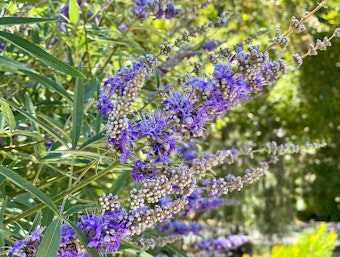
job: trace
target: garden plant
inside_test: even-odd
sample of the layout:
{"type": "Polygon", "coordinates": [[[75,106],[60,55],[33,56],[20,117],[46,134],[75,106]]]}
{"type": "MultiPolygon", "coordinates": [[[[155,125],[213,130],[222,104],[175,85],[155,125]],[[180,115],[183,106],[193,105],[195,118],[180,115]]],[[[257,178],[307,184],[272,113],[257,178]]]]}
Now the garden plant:
{"type": "MultiPolygon", "coordinates": [[[[298,154],[311,154],[328,145],[322,139],[303,143],[266,141],[255,144],[217,145],[212,139],[219,129],[219,123],[233,111],[259,97],[285,74],[304,66],[304,61],[324,51],[332,51],[332,45],[340,36],[339,19],[325,37],[313,38],[309,31],[310,20],[315,20],[319,12],[328,7],[331,13],[335,4],[330,1],[315,3],[313,8],[304,12],[289,14],[285,29],[252,25],[247,32],[237,20],[247,20],[226,3],[219,1],[178,1],[146,0],[124,1],[107,0],[31,1],[0,2],[0,189],[0,255],[25,257],[34,256],[68,257],[75,256],[228,256],[251,239],[242,232],[224,230],[212,216],[204,216],[214,210],[241,203],[228,197],[266,178],[282,157],[298,154]],[[300,39],[308,38],[309,44],[293,45],[300,39]],[[238,162],[248,163],[246,170],[239,170],[238,162]]],[[[264,8],[271,8],[269,2],[264,8]]]]}

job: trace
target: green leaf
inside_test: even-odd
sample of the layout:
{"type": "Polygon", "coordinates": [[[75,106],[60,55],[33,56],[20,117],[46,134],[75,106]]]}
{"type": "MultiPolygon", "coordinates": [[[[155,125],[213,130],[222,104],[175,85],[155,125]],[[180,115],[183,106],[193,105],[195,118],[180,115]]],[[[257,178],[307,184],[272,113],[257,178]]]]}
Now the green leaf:
{"type": "Polygon", "coordinates": [[[15,117],[14,116],[9,104],[4,100],[5,99],[0,98],[0,102],[1,108],[2,113],[9,127],[10,132],[12,132],[14,129],[16,125],[15,117]]]}
{"type": "Polygon", "coordinates": [[[79,6],[77,2],[77,0],[70,0],[69,3],[69,8],[68,12],[70,21],[72,23],[77,24],[79,20],[79,6]]]}
{"type": "Polygon", "coordinates": [[[89,213],[92,212],[88,210],[92,210],[96,209],[96,204],[79,204],[74,206],[73,206],[64,212],[64,216],[69,216],[76,213],[89,213]]]}
{"type": "Polygon", "coordinates": [[[82,79],[77,78],[76,81],[75,88],[75,92],[73,108],[72,125],[72,148],[75,149],[79,138],[80,136],[82,126],[84,109],[84,85],[82,79]]]}
{"type": "Polygon", "coordinates": [[[106,137],[106,136],[105,132],[101,132],[97,134],[96,135],[89,139],[85,142],[79,147],[79,150],[86,148],[86,147],[91,145],[93,143],[102,139],[106,137]]]}
{"type": "MultiPolygon", "coordinates": [[[[33,116],[36,117],[36,115],[33,103],[28,93],[26,91],[25,96],[25,106],[28,112],[29,113],[33,116]]],[[[43,143],[39,143],[41,144],[35,144],[34,147],[35,155],[40,157],[41,153],[45,152],[45,147],[43,143]]],[[[30,121],[32,129],[32,132],[36,134],[36,135],[33,139],[37,141],[41,138],[39,131],[39,128],[34,122],[30,121]]]]}
{"type": "Polygon", "coordinates": [[[19,70],[23,70],[28,69],[25,65],[19,62],[4,56],[0,56],[0,71],[15,73],[19,73],[19,70]]]}
{"type": "Polygon", "coordinates": [[[32,42],[36,44],[39,44],[40,42],[40,38],[39,34],[40,30],[38,25],[36,24],[32,26],[32,42]]]}
{"type": "Polygon", "coordinates": [[[36,257],[54,257],[58,254],[57,253],[59,247],[60,237],[61,219],[55,219],[48,226],[40,244],[37,252],[36,257]]]}
{"type": "Polygon", "coordinates": [[[22,114],[31,121],[38,125],[39,126],[44,130],[47,132],[56,139],[62,144],[66,147],[68,148],[67,142],[61,137],[57,134],[55,133],[55,129],[54,129],[50,127],[33,116],[27,112],[16,106],[12,104],[10,104],[14,109],[22,114]]]}
{"type": "Polygon", "coordinates": [[[51,22],[56,21],[56,19],[48,18],[41,18],[23,17],[1,17],[0,20],[0,25],[9,25],[22,24],[26,24],[44,22],[51,22]]]}
{"type": "Polygon", "coordinates": [[[18,235],[19,234],[15,233],[2,229],[0,229],[0,238],[4,236],[4,235],[14,237],[18,237],[18,235]]]}
{"type": "Polygon", "coordinates": [[[122,239],[121,244],[119,250],[120,251],[127,252],[133,254],[133,256],[148,257],[153,257],[150,254],[142,250],[136,249],[136,247],[134,245],[123,240],[122,239]]]}
{"type": "Polygon", "coordinates": [[[9,42],[16,46],[20,49],[35,57],[47,65],[59,71],[72,76],[77,77],[86,78],[86,76],[74,68],[58,59],[52,55],[48,53],[39,46],[31,42],[16,35],[7,32],[1,31],[0,32],[0,38],[9,42]]]}
{"type": "Polygon", "coordinates": [[[54,213],[58,215],[58,210],[56,206],[50,197],[49,197],[37,188],[32,185],[31,183],[15,172],[5,167],[1,166],[0,167],[0,175],[4,176],[14,184],[25,190],[31,194],[42,202],[46,204],[48,208],[50,208],[54,213]]]}
{"type": "MultiPolygon", "coordinates": [[[[3,230],[4,226],[3,222],[5,214],[5,212],[7,204],[7,196],[4,196],[1,202],[0,217],[0,249],[3,249],[4,247],[4,236],[7,231],[3,230]]],[[[0,183],[0,190],[3,191],[4,187],[3,185],[2,187],[0,183]]],[[[6,193],[4,192],[3,192],[4,194],[6,193]]]]}
{"type": "MultiPolygon", "coordinates": [[[[0,185],[1,187],[2,183],[5,183],[3,182],[7,179],[3,177],[0,177],[0,185]]],[[[3,193],[3,192],[2,191],[2,193],[3,193]]]]}
{"type": "Polygon", "coordinates": [[[113,191],[111,193],[114,195],[116,195],[119,190],[123,187],[128,177],[130,176],[131,172],[130,170],[127,170],[125,171],[121,174],[117,180],[115,180],[113,187],[113,191]]]}
{"type": "Polygon", "coordinates": [[[44,76],[32,71],[19,69],[19,71],[20,71],[29,77],[40,83],[44,86],[52,91],[56,91],[57,92],[64,97],[67,102],[71,105],[72,105],[72,99],[66,90],[61,85],[54,81],[44,76]]]}
{"type": "Polygon", "coordinates": [[[166,248],[171,249],[172,252],[177,254],[175,255],[177,256],[188,257],[186,253],[175,245],[171,243],[170,243],[166,245],[166,248]]]}
{"type": "Polygon", "coordinates": [[[40,211],[38,211],[34,219],[30,229],[29,232],[29,233],[33,232],[33,230],[41,224],[42,216],[42,212],[40,211]]]}

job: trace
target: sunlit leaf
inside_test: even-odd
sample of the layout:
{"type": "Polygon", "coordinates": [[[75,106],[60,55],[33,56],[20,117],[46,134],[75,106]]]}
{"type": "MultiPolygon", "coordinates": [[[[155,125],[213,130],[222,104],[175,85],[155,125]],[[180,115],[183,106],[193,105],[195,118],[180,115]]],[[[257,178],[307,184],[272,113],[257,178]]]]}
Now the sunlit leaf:
{"type": "Polygon", "coordinates": [[[52,55],[48,53],[39,46],[25,39],[13,34],[7,32],[1,31],[0,32],[0,38],[9,42],[18,47],[18,48],[35,57],[47,65],[59,71],[70,75],[76,77],[85,78],[85,75],[69,65],[61,61],[52,55]]]}

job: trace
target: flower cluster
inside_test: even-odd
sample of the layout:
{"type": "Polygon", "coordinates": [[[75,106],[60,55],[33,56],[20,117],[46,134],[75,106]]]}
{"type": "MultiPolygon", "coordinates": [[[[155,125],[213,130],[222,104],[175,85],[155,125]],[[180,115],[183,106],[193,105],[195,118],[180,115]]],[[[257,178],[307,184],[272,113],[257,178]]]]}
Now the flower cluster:
{"type": "Polygon", "coordinates": [[[198,235],[200,231],[201,225],[195,222],[188,223],[184,223],[179,221],[173,220],[175,221],[165,222],[164,222],[158,225],[157,228],[159,230],[165,233],[175,235],[188,235],[190,232],[196,235],[198,235]]]}
{"type": "Polygon", "coordinates": [[[141,20],[145,20],[147,18],[152,14],[156,15],[155,16],[155,19],[159,19],[163,17],[163,15],[166,19],[170,19],[174,17],[180,10],[178,9],[176,10],[172,2],[166,4],[162,1],[156,0],[135,0],[134,3],[134,8],[132,9],[132,13],[136,16],[140,18],[141,20]]]}
{"type": "MultiPolygon", "coordinates": [[[[234,200],[221,198],[215,196],[205,197],[202,196],[202,191],[196,188],[188,198],[188,205],[184,208],[184,213],[186,216],[192,213],[206,212],[216,208],[222,207],[220,206],[224,205],[232,205],[237,204],[234,200]]],[[[209,182],[209,180],[207,180],[202,182],[202,187],[207,186],[209,182]]]]}
{"type": "Polygon", "coordinates": [[[137,134],[131,129],[131,125],[128,123],[127,114],[132,112],[132,107],[139,91],[144,84],[144,82],[148,79],[148,75],[157,64],[157,60],[153,55],[148,55],[145,57],[143,56],[139,58],[139,62],[132,63],[131,67],[124,67],[118,70],[115,77],[112,77],[105,81],[103,89],[99,91],[99,98],[97,102],[98,110],[102,111],[105,116],[108,115],[108,120],[106,128],[107,132],[108,140],[112,148],[123,157],[121,159],[123,163],[131,156],[131,152],[127,146],[133,142],[130,141],[139,136],[143,136],[141,133],[137,134]]]}
{"type": "Polygon", "coordinates": [[[32,233],[26,236],[25,237],[25,238],[21,240],[17,240],[11,247],[6,256],[7,257],[14,255],[21,257],[36,256],[37,251],[42,235],[43,228],[36,228],[32,233]]]}
{"type": "Polygon", "coordinates": [[[202,251],[198,256],[211,256],[212,253],[223,253],[225,254],[234,250],[235,250],[241,246],[248,242],[248,238],[246,236],[242,235],[230,235],[227,237],[220,237],[216,239],[201,239],[203,240],[197,242],[196,244],[198,248],[202,251]]]}

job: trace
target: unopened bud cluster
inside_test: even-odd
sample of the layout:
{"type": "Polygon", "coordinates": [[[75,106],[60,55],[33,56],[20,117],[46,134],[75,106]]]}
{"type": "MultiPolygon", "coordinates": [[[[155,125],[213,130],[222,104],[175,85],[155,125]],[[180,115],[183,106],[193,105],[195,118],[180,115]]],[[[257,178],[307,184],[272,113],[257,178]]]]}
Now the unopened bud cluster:
{"type": "Polygon", "coordinates": [[[145,250],[152,249],[156,247],[162,247],[169,243],[173,243],[183,238],[183,236],[181,235],[171,235],[169,236],[160,237],[154,238],[143,238],[141,237],[137,239],[136,244],[138,248],[145,250]]]}
{"type": "MultiPolygon", "coordinates": [[[[265,149],[268,154],[279,155],[279,156],[282,155],[287,154],[298,153],[301,149],[299,145],[289,144],[284,144],[276,145],[278,144],[274,141],[273,141],[265,144],[265,149]]],[[[308,143],[305,145],[305,149],[309,150],[310,149],[317,149],[325,146],[325,144],[313,143],[308,143]]]]}

